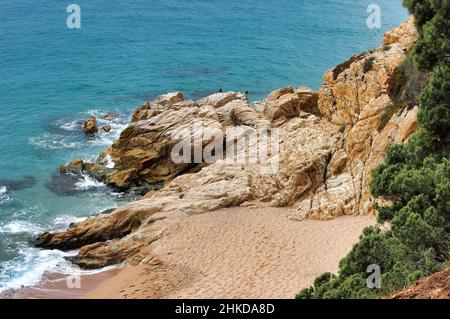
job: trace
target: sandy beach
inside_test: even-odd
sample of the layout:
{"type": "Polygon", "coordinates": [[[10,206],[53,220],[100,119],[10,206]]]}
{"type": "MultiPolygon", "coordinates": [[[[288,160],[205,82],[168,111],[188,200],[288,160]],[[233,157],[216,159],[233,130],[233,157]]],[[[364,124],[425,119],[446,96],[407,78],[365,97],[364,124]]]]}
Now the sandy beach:
{"type": "Polygon", "coordinates": [[[248,208],[239,207],[225,209],[200,215],[194,215],[184,219],[183,224],[173,221],[166,234],[151,247],[156,257],[147,265],[123,268],[120,272],[111,276],[96,288],[86,294],[86,298],[293,298],[299,290],[310,285],[316,276],[328,271],[337,272],[339,262],[350,250],[365,227],[375,223],[374,217],[342,217],[329,221],[292,221],[285,217],[291,212],[286,208],[248,208]]]}

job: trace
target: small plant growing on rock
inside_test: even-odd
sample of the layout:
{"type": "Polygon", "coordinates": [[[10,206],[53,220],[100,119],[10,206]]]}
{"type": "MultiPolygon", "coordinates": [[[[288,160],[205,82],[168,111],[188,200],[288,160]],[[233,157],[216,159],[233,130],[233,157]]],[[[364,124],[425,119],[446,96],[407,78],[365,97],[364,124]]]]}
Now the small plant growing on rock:
{"type": "Polygon", "coordinates": [[[372,69],[373,68],[374,60],[375,62],[375,57],[369,57],[365,62],[363,68],[363,72],[366,73],[372,69]]]}

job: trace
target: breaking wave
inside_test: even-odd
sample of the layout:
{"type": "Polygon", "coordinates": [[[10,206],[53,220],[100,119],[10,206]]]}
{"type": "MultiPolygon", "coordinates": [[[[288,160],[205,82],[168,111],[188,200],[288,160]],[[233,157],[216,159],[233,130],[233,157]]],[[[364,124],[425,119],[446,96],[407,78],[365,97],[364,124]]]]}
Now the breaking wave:
{"type": "Polygon", "coordinates": [[[83,175],[81,179],[77,182],[75,184],[76,189],[80,190],[81,191],[85,191],[94,188],[104,187],[107,186],[103,183],[98,181],[91,177],[87,175],[83,175]]]}

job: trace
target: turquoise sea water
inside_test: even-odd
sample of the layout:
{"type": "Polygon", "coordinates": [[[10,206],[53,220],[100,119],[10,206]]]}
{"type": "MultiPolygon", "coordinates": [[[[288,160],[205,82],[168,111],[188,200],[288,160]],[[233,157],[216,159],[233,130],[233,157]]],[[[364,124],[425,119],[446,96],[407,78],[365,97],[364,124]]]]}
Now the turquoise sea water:
{"type": "Polygon", "coordinates": [[[379,45],[384,32],[405,20],[408,14],[399,0],[255,0],[251,1],[233,0],[167,0],[101,1],[73,0],[69,2],[49,0],[1,0],[0,5],[0,291],[35,283],[46,270],[68,267],[63,262],[64,252],[38,250],[29,246],[28,240],[40,232],[50,229],[64,229],[70,222],[122,204],[132,198],[122,194],[113,194],[102,185],[91,180],[80,180],[74,187],[81,191],[67,196],[60,196],[46,186],[58,166],[78,157],[92,158],[115,139],[129,119],[130,112],[143,101],[164,92],[180,90],[188,97],[197,98],[219,90],[250,91],[250,99],[259,99],[272,90],[285,85],[319,87],[324,72],[353,55],[379,45]],[[113,125],[113,133],[93,139],[84,138],[79,122],[91,115],[101,115],[105,112],[114,112],[120,115],[113,125]],[[66,26],[66,6],[74,2],[81,7],[81,29],[69,30],[66,26]],[[381,7],[382,28],[369,30],[366,25],[367,6],[373,2],[381,7]]]}

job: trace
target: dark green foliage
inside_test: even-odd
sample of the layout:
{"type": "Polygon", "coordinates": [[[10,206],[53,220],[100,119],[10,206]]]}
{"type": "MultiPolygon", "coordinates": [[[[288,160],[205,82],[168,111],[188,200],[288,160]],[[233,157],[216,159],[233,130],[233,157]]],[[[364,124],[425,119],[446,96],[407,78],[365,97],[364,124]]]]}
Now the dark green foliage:
{"type": "Polygon", "coordinates": [[[422,69],[432,70],[437,63],[441,63],[446,55],[450,54],[450,0],[404,0],[405,5],[415,17],[415,21],[420,33],[420,37],[415,48],[415,56],[417,61],[422,69]]]}
{"type": "MultiPolygon", "coordinates": [[[[420,126],[430,132],[436,140],[437,146],[439,148],[448,143],[450,124],[450,67],[446,65],[441,65],[436,67],[433,73],[429,84],[422,93],[421,100],[421,109],[418,118],[420,126]]],[[[450,43],[450,38],[448,40],[450,43]]]]}
{"type": "MultiPolygon", "coordinates": [[[[450,66],[444,62],[443,58],[450,48],[450,0],[405,0],[404,3],[415,16],[420,36],[414,52],[415,61],[422,70],[432,70],[430,78],[424,90],[422,83],[406,84],[412,82],[422,82],[426,73],[411,77],[420,73],[418,69],[406,76],[410,79],[402,84],[403,93],[397,89],[393,97],[402,100],[401,96],[406,96],[408,101],[417,101],[418,90],[422,90],[420,97],[420,110],[418,118],[420,129],[405,145],[393,145],[388,149],[384,163],[374,170],[370,188],[373,196],[390,201],[391,205],[377,206],[379,223],[390,221],[390,227],[385,228],[380,225],[367,228],[354,248],[340,263],[338,276],[325,274],[318,278],[313,286],[297,294],[298,299],[327,298],[375,298],[388,295],[406,287],[423,277],[438,271],[449,264],[450,247],[450,141],[448,132],[450,128],[450,66]],[[380,265],[382,272],[382,286],[380,290],[367,288],[366,277],[366,268],[372,264],[380,265]]],[[[405,64],[404,75],[407,68],[412,69],[405,64]]]]}

